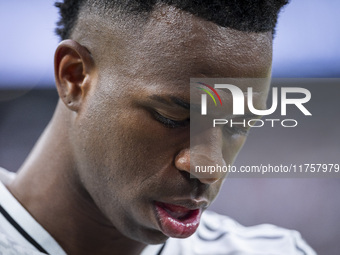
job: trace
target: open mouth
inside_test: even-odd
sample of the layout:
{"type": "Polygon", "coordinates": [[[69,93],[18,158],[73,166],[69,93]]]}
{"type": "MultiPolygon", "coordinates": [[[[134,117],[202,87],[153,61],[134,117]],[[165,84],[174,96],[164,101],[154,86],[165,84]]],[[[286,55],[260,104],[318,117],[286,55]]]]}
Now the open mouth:
{"type": "Polygon", "coordinates": [[[194,233],[198,229],[201,213],[201,209],[190,209],[183,206],[176,205],[159,202],[156,202],[155,205],[157,217],[159,221],[160,227],[163,233],[169,237],[180,238],[184,238],[188,237],[194,233]]]}

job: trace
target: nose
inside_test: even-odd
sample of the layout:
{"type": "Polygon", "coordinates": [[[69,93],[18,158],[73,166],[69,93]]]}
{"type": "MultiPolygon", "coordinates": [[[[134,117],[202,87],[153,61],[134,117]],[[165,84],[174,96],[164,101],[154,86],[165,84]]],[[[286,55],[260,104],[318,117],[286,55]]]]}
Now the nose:
{"type": "Polygon", "coordinates": [[[216,129],[211,130],[203,133],[196,137],[191,137],[190,148],[185,148],[181,150],[178,154],[175,159],[175,165],[177,169],[188,172],[192,178],[198,178],[201,183],[208,184],[212,184],[226,177],[226,172],[222,170],[226,170],[226,163],[223,157],[222,149],[223,147],[223,136],[220,131],[216,129]]]}

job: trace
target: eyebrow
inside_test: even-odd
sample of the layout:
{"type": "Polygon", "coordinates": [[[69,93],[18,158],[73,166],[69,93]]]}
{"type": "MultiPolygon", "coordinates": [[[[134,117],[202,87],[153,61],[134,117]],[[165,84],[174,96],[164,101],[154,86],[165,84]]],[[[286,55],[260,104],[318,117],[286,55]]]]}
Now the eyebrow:
{"type": "Polygon", "coordinates": [[[190,110],[190,103],[187,102],[177,97],[171,96],[167,97],[163,97],[159,95],[153,95],[149,97],[149,98],[164,104],[171,106],[174,104],[180,106],[185,109],[190,110]]]}

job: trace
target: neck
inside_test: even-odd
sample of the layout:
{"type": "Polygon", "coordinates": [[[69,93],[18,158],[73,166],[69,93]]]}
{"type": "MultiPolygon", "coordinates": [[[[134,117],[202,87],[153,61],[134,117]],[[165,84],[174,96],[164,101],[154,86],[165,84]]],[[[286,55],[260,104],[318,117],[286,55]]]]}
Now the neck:
{"type": "Polygon", "coordinates": [[[72,151],[70,142],[68,138],[68,124],[67,111],[63,105],[59,103],[54,117],[37,143],[35,147],[19,171],[16,179],[8,185],[8,189],[41,225],[49,232],[65,251],[68,254],[104,254],[140,254],[145,245],[124,236],[119,232],[115,228],[100,211],[82,185],[77,174],[77,168],[72,156],[72,151]],[[58,125],[55,123],[63,123],[63,125],[58,125]]]}

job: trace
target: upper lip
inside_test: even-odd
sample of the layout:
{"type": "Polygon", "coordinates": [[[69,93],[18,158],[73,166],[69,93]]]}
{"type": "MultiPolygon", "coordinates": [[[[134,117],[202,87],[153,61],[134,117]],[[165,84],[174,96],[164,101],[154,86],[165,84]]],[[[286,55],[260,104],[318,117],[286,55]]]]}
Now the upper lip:
{"type": "Polygon", "coordinates": [[[157,202],[167,204],[184,207],[185,208],[189,210],[205,209],[208,207],[209,203],[207,200],[203,199],[182,199],[178,198],[180,199],[175,199],[167,200],[155,201],[157,202]]]}

